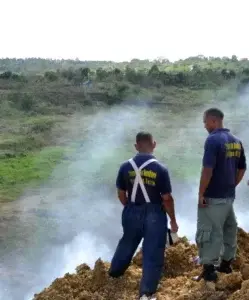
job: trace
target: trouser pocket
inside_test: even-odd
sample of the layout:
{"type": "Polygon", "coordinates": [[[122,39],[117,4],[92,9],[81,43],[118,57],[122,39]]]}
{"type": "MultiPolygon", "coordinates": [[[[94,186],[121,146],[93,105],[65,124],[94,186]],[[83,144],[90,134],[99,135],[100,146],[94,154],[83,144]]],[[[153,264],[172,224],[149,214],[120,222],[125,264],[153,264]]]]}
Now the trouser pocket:
{"type": "Polygon", "coordinates": [[[197,230],[195,239],[196,241],[197,246],[202,248],[205,243],[209,243],[211,240],[212,226],[200,226],[197,230]]]}

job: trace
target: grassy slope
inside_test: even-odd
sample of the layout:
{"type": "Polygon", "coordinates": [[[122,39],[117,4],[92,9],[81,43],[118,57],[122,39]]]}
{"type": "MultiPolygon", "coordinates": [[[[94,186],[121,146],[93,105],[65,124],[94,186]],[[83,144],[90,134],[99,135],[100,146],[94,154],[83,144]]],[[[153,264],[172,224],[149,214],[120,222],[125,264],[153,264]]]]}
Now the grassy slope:
{"type": "MultiPolygon", "coordinates": [[[[52,114],[45,113],[45,115],[29,113],[30,114],[23,113],[13,108],[8,104],[2,102],[0,124],[0,202],[7,201],[11,201],[17,199],[27,187],[33,187],[39,184],[50,176],[54,168],[63,158],[64,148],[56,146],[56,136],[60,135],[61,129],[59,125],[69,118],[61,115],[61,108],[57,111],[53,108],[52,114]]],[[[170,88],[165,92],[156,90],[142,90],[139,97],[143,99],[166,95],[165,102],[170,103],[177,99],[181,102],[190,102],[198,97],[191,92],[170,88]]],[[[68,112],[72,113],[70,107],[68,112]]],[[[66,110],[62,109],[63,113],[66,110]]]]}
{"type": "MultiPolygon", "coordinates": [[[[60,124],[68,119],[64,114],[68,109],[52,106],[52,114],[45,113],[41,114],[26,114],[12,108],[5,103],[5,112],[2,110],[0,121],[1,132],[0,133],[0,202],[17,199],[27,187],[38,185],[50,176],[54,168],[63,158],[64,148],[56,146],[56,141],[55,137],[59,136],[61,131],[60,124]]],[[[212,98],[212,91],[208,90],[203,90],[195,91],[184,88],[168,87],[164,89],[142,89],[137,97],[144,101],[154,99],[157,103],[157,98],[163,99],[159,102],[169,104],[171,109],[176,111],[187,109],[197,105],[201,105],[212,98]]],[[[72,113],[71,108],[68,108],[69,113],[72,113]]]]}
{"type": "MultiPolygon", "coordinates": [[[[0,201],[11,200],[18,198],[27,186],[37,184],[49,177],[56,164],[62,159],[64,150],[63,147],[56,147],[55,137],[59,135],[61,131],[59,124],[68,118],[64,115],[69,115],[75,111],[81,109],[85,104],[85,99],[91,102],[95,103],[95,101],[106,102],[105,95],[116,94],[117,90],[115,86],[119,83],[113,81],[94,84],[92,89],[87,91],[83,88],[78,86],[74,87],[69,85],[63,81],[53,82],[49,82],[33,77],[29,78],[28,83],[18,82],[7,80],[0,80],[0,201]],[[22,105],[31,105],[28,111],[23,110],[22,105]]],[[[147,89],[137,85],[133,85],[129,83],[124,83],[129,87],[124,99],[133,102],[140,99],[144,101],[154,102],[164,104],[169,104],[172,109],[179,111],[198,105],[202,104],[213,98],[214,94],[220,98],[227,98],[227,93],[232,94],[226,88],[217,95],[217,91],[205,90],[194,90],[187,88],[183,88],[172,86],[151,87],[147,89]]],[[[173,64],[168,67],[173,68],[173,64]]]]}
{"type": "Polygon", "coordinates": [[[2,111],[0,122],[1,131],[0,136],[0,202],[4,201],[13,200],[19,197],[27,186],[34,186],[49,177],[56,164],[62,159],[64,150],[63,147],[56,146],[55,138],[59,132],[59,125],[65,118],[55,115],[35,116],[31,116],[12,110],[12,115],[7,115],[2,111]]]}
{"type": "Polygon", "coordinates": [[[33,152],[24,155],[20,155],[19,157],[13,157],[2,159],[0,163],[0,201],[12,200],[16,199],[24,190],[28,186],[34,186],[43,181],[49,177],[53,169],[56,165],[61,159],[63,155],[63,148],[59,147],[48,147],[41,151],[33,152]]]}

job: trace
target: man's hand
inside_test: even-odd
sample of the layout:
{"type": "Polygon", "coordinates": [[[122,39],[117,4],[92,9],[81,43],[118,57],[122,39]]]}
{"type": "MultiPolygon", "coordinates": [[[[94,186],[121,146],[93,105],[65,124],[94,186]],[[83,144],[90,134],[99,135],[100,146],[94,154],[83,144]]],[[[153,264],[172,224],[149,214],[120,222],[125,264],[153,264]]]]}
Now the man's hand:
{"type": "Polygon", "coordinates": [[[174,233],[178,232],[178,225],[176,221],[170,221],[171,231],[174,233]]]}
{"type": "Polygon", "coordinates": [[[205,199],[204,196],[199,195],[199,198],[198,205],[200,208],[204,208],[208,206],[206,202],[205,203],[205,199]]]}

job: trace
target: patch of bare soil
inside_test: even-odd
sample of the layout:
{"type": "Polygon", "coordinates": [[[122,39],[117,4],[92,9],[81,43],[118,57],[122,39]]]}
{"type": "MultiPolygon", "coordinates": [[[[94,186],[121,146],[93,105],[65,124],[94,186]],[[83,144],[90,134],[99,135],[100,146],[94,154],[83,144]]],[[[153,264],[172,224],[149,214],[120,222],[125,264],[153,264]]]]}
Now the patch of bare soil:
{"type": "MultiPolygon", "coordinates": [[[[216,285],[210,286],[205,285],[203,281],[197,282],[192,279],[195,276],[200,274],[201,268],[193,264],[192,260],[197,254],[197,250],[196,246],[191,244],[183,238],[165,251],[165,268],[157,294],[158,300],[249,300],[249,234],[239,228],[238,237],[238,250],[237,257],[233,265],[234,272],[231,274],[219,274],[219,279],[216,285]]],[[[107,271],[110,264],[104,262],[100,259],[96,261],[93,271],[85,263],[76,268],[76,274],[67,274],[62,278],[56,279],[50,286],[34,296],[34,300],[126,300],[133,300],[138,299],[138,291],[141,272],[142,255],[140,251],[134,258],[131,265],[123,277],[118,279],[113,279],[109,277],[107,271]]]]}

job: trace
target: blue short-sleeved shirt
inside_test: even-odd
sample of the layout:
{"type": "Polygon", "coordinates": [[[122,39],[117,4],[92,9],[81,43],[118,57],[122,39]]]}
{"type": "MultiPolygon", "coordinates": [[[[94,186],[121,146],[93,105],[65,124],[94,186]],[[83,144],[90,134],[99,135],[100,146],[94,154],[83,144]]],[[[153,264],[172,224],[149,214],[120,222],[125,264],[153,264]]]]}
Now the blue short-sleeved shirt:
{"type": "MultiPolygon", "coordinates": [[[[167,194],[172,192],[170,179],[169,174],[167,168],[157,161],[151,163],[144,168],[141,172],[141,176],[144,182],[145,187],[151,202],[155,204],[161,204],[162,202],[161,195],[167,194]]],[[[132,201],[131,200],[131,196],[134,180],[136,175],[134,170],[132,166],[129,161],[125,161],[121,166],[118,172],[116,183],[117,188],[128,192],[128,202],[132,201]]],[[[155,157],[149,154],[137,154],[133,159],[136,164],[138,168],[144,163],[148,160],[155,157]]],[[[138,185],[135,201],[136,204],[141,204],[146,203],[140,185],[138,185]]]]}
{"type": "Polygon", "coordinates": [[[231,134],[229,130],[224,128],[222,128],[214,131],[207,137],[204,148],[203,167],[213,168],[213,174],[207,189],[204,194],[205,197],[216,198],[235,198],[236,176],[238,169],[246,169],[246,159],[242,143],[238,138],[231,134]]]}

